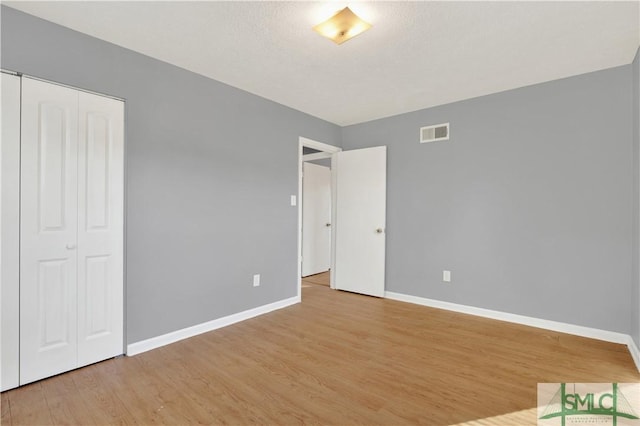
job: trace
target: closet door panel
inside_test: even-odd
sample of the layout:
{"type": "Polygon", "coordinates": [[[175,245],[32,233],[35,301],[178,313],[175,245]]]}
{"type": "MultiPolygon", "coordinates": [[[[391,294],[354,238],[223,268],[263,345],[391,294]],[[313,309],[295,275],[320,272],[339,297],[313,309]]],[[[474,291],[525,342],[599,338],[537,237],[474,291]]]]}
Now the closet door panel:
{"type": "Polygon", "coordinates": [[[78,91],[23,77],[22,90],[21,184],[20,311],[20,383],[23,384],[75,368],[77,364],[77,234],[78,208],[77,143],[78,91]]]}
{"type": "Polygon", "coordinates": [[[78,215],[78,331],[79,335],[78,348],[79,366],[90,364],[123,353],[123,178],[124,104],[120,101],[81,92],[79,96],[78,195],[79,210],[78,215]]]}

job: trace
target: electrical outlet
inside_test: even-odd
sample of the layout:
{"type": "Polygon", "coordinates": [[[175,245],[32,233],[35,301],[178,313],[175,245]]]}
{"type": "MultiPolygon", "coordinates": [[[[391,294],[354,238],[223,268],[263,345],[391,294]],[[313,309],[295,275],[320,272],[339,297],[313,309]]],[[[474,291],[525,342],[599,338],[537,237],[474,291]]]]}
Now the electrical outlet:
{"type": "Polygon", "coordinates": [[[451,282],[451,271],[445,270],[443,270],[443,282],[451,282]]]}
{"type": "Polygon", "coordinates": [[[291,207],[292,206],[297,206],[297,196],[295,195],[291,195],[290,200],[291,207]]]}
{"type": "Polygon", "coordinates": [[[253,286],[256,287],[260,286],[260,274],[257,274],[253,275],[253,286]]]}

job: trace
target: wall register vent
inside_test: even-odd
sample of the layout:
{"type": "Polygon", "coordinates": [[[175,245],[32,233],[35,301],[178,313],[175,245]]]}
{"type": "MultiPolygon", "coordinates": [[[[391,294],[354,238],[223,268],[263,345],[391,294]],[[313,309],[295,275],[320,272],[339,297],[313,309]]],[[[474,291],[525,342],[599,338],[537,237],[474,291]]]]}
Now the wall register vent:
{"type": "Polygon", "coordinates": [[[442,141],[449,140],[449,123],[444,123],[430,126],[422,127],[420,130],[420,143],[426,143],[438,141],[442,141]]]}

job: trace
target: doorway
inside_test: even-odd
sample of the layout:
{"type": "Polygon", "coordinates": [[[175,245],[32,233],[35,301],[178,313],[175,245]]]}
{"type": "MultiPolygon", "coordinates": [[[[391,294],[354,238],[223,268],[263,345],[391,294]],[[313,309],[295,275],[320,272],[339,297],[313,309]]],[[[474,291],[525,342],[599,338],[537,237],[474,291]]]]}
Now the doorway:
{"type": "Polygon", "coordinates": [[[377,297],[385,297],[386,207],[386,166],[387,150],[386,146],[381,146],[344,151],[340,148],[301,137],[299,141],[298,234],[298,297],[301,297],[302,282],[303,210],[304,201],[303,186],[303,169],[306,162],[330,159],[331,171],[331,219],[328,223],[330,227],[330,288],[377,297]]]}
{"type": "MultiPolygon", "coordinates": [[[[303,162],[303,188],[302,209],[303,213],[302,226],[302,277],[308,280],[317,275],[329,272],[330,268],[331,240],[331,174],[330,159],[320,159],[322,160],[307,161],[303,162]]],[[[329,284],[328,279],[322,283],[329,284]]]]}
{"type": "Polygon", "coordinates": [[[311,276],[306,281],[326,284],[328,280],[330,288],[334,288],[333,265],[335,261],[334,251],[335,229],[332,225],[332,219],[335,214],[335,177],[331,170],[332,155],[341,151],[341,148],[305,138],[299,137],[299,149],[298,174],[299,178],[298,193],[298,294],[301,298],[301,293],[303,276],[311,276]],[[304,213],[305,201],[303,178],[305,171],[309,176],[311,172],[319,183],[316,189],[318,193],[312,203],[307,202],[307,225],[309,225],[309,209],[325,209],[326,200],[321,200],[329,193],[328,211],[319,212],[311,219],[315,222],[315,227],[309,226],[305,229],[304,213]],[[317,238],[310,244],[308,236],[306,242],[303,238],[305,233],[309,236],[308,232],[313,232],[317,238]],[[326,182],[322,183],[329,176],[329,188],[326,188],[326,182]],[[307,255],[306,264],[303,254],[307,255]],[[318,256],[310,260],[309,256],[318,256]],[[314,227],[318,229],[310,230],[314,227]]]}

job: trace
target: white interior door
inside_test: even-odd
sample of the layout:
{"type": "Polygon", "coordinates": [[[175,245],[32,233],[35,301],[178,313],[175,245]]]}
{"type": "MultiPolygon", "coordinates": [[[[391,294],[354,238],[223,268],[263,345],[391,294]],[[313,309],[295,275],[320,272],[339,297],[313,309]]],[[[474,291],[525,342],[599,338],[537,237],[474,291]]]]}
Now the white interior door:
{"type": "Polygon", "coordinates": [[[75,368],[77,364],[77,211],[77,169],[78,91],[25,78],[22,89],[21,182],[20,309],[20,383],[23,384],[75,368]]]}
{"type": "Polygon", "coordinates": [[[308,276],[330,270],[331,250],[331,168],[306,162],[303,165],[303,193],[302,220],[303,224],[302,233],[302,276],[308,276]]]}
{"type": "Polygon", "coordinates": [[[78,269],[78,367],[123,354],[123,133],[124,102],[87,93],[79,92],[78,190],[78,241],[77,245],[78,269]]]}
{"type": "Polygon", "coordinates": [[[336,215],[334,281],[337,289],[380,297],[384,297],[385,279],[385,233],[386,211],[386,146],[339,152],[334,155],[332,164],[336,175],[335,214],[336,215]]]}
{"type": "Polygon", "coordinates": [[[121,354],[123,347],[123,102],[31,79],[24,78],[22,94],[20,284],[20,384],[24,384],[121,354]]]}

